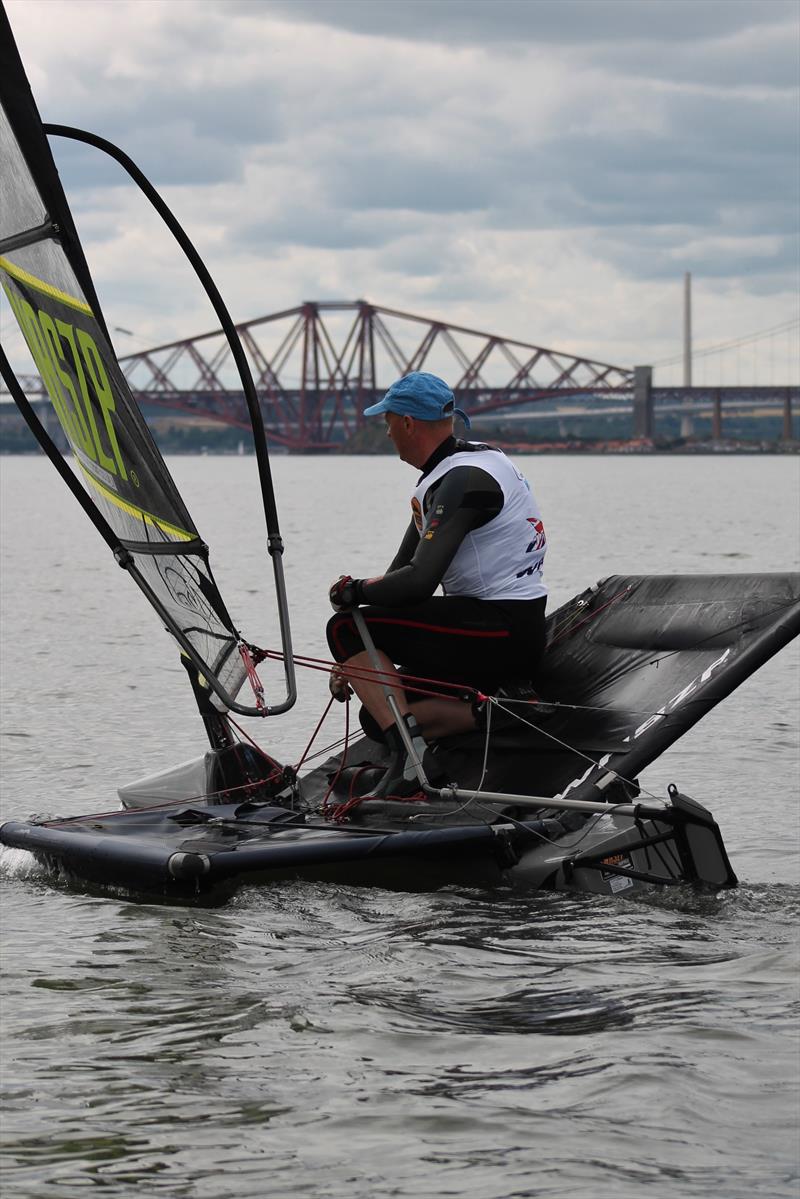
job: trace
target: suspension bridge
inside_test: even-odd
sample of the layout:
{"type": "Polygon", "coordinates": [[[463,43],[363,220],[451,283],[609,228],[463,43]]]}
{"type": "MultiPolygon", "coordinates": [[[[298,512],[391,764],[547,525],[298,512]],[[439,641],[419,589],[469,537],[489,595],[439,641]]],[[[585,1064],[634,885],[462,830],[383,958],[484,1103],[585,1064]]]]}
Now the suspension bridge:
{"type": "MultiPolygon", "coordinates": [[[[413,370],[429,370],[446,378],[476,424],[503,429],[508,440],[536,440],[535,428],[554,423],[565,433],[597,417],[617,426],[623,439],[657,438],[669,417],[698,422],[718,442],[732,417],[770,411],[776,418],[776,440],[797,438],[793,408],[798,402],[798,387],[789,382],[654,386],[653,368],[616,365],[438,320],[361,301],[313,301],[241,323],[236,329],[249,357],[270,441],[294,451],[325,450],[349,444],[364,424],[363,409],[378,398],[396,377],[413,370]]],[[[250,428],[244,400],[227,341],[219,329],[122,356],[120,362],[132,390],[148,415],[162,412],[187,420],[250,428]]],[[[30,398],[46,398],[39,376],[26,376],[21,380],[30,398]]],[[[720,352],[776,333],[774,328],[752,339],[737,339],[705,353],[720,352]]],[[[656,365],[661,372],[670,365],[670,360],[656,365]]]]}

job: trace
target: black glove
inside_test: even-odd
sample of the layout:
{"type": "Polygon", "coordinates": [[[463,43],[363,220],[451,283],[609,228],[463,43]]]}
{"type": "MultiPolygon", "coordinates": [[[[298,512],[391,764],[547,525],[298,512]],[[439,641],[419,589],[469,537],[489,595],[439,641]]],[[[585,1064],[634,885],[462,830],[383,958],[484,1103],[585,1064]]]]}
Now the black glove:
{"type": "Polygon", "coordinates": [[[335,611],[347,610],[357,606],[360,601],[360,580],[356,580],[348,575],[339,578],[331,587],[329,593],[329,598],[332,606],[335,611]]]}

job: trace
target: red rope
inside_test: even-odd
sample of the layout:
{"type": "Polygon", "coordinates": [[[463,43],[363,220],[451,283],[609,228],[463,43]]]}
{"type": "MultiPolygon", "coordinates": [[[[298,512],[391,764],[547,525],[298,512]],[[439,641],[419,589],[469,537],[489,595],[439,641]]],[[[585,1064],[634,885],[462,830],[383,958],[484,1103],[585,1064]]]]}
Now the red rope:
{"type": "Polygon", "coordinates": [[[228,722],[240,735],[245,740],[254,748],[269,762],[275,767],[278,772],[283,771],[283,766],[263,749],[231,716],[228,712],[227,717],[228,722]]]}
{"type": "MultiPolygon", "coordinates": [[[[479,704],[491,698],[474,687],[449,681],[401,673],[397,683],[394,673],[364,667],[347,671],[348,677],[365,681],[382,681],[391,688],[408,690],[418,694],[456,701],[463,701],[465,693],[470,693],[479,704]],[[442,694],[441,686],[460,691],[458,695],[442,694]],[[416,685],[421,683],[433,684],[436,689],[416,685]]],[[[366,799],[375,797],[353,795],[353,789],[360,774],[373,767],[365,766],[356,771],[350,783],[348,800],[330,809],[329,799],[345,767],[349,745],[350,699],[349,694],[346,702],[344,744],[339,766],[323,798],[321,808],[324,818],[339,824],[366,799]]],[[[280,778],[284,768],[262,749],[254,739],[228,715],[229,722],[274,768],[266,778],[248,782],[239,786],[148,806],[138,810],[157,811],[192,802],[249,791],[280,778]]],[[[283,661],[285,656],[282,652],[260,648],[240,642],[238,647],[259,711],[265,708],[264,690],[255,668],[256,664],[267,659],[283,661]]],[[[550,643],[555,644],[585,625],[618,600],[629,594],[632,588],[627,587],[577,623],[565,622],[550,643]]],[[[292,655],[295,665],[327,672],[341,663],[304,655],[292,655]]],[[[332,696],[317,724],[294,771],[299,772],[333,704],[332,696]]],[[[421,791],[409,797],[388,795],[381,798],[398,802],[422,802],[428,797],[421,791]]],[[[48,825],[57,826],[87,819],[81,816],[65,820],[47,821],[48,825]]],[[[92,815],[92,820],[124,814],[117,810],[92,815]]],[[[527,701],[536,704],[538,699],[527,701]]]]}
{"type": "Polygon", "coordinates": [[[373,764],[367,764],[358,768],[351,779],[349,790],[349,799],[357,798],[354,793],[355,786],[359,778],[366,772],[376,768],[373,764]]]}
{"type": "Polygon", "coordinates": [[[345,732],[344,745],[338,770],[331,781],[322,801],[321,808],[323,818],[327,820],[332,818],[332,813],[329,813],[329,799],[345,767],[349,744],[350,706],[350,697],[348,693],[346,698],[345,709],[345,732]]]}
{"type": "MultiPolygon", "coordinates": [[[[355,668],[348,668],[347,676],[358,680],[383,682],[393,689],[406,689],[417,693],[455,701],[462,700],[465,692],[477,698],[481,693],[472,685],[403,673],[399,674],[400,682],[396,682],[396,672],[381,671],[366,667],[355,668]],[[456,695],[448,695],[436,690],[415,684],[433,684],[436,688],[445,687],[460,692],[456,695]]],[[[303,655],[293,655],[293,662],[299,666],[329,672],[332,668],[342,663],[303,655]]],[[[281,661],[285,658],[281,651],[266,650],[262,652],[265,657],[281,661]]]]}
{"type": "MultiPolygon", "coordinates": [[[[265,707],[264,690],[256,671],[253,657],[249,646],[243,642],[239,642],[238,648],[252,689],[255,697],[256,707],[259,711],[263,711],[265,707]]],[[[268,656],[266,651],[254,651],[263,654],[263,658],[259,658],[259,661],[268,656]]]]}
{"type": "MultiPolygon", "coordinates": [[[[365,800],[377,798],[367,795],[360,796],[351,796],[348,800],[332,809],[327,819],[335,823],[341,823],[365,800]]],[[[427,797],[421,790],[410,796],[402,796],[388,795],[379,797],[387,801],[407,803],[419,803],[427,801],[427,797]]]]}
{"type": "Polygon", "coordinates": [[[304,762],[317,735],[329,712],[334,701],[334,697],[332,695],[325,708],[299,761],[294,768],[295,772],[299,772],[300,768],[304,762]]]}
{"type": "Polygon", "coordinates": [[[336,806],[328,813],[326,813],[326,819],[333,823],[343,823],[349,813],[354,809],[361,804],[363,797],[354,797],[336,806]]]}

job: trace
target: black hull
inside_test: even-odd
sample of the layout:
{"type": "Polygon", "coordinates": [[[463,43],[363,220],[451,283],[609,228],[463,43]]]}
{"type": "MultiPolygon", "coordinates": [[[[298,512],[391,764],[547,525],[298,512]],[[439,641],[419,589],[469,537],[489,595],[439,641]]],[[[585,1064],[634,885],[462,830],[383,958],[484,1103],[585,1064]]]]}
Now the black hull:
{"type": "MultiPolygon", "coordinates": [[[[264,885],[291,877],[409,891],[429,890],[447,884],[568,890],[611,895],[686,884],[712,891],[737,885],[717,825],[707,810],[676,794],[669,805],[618,805],[586,817],[581,828],[567,831],[553,818],[421,829],[398,828],[377,830],[337,827],[269,805],[246,804],[164,811],[125,811],[108,816],[39,824],[13,821],[0,826],[0,842],[31,853],[51,871],[68,880],[114,887],[140,896],[180,901],[214,901],[225,897],[240,884],[264,885]]],[[[425,816],[425,805],[418,805],[417,818],[425,816]]]]}
{"type": "MultiPolygon", "coordinates": [[[[450,882],[563,889],[612,895],[683,884],[718,889],[736,884],[717,826],[707,810],[674,792],[667,803],[639,802],[635,775],[800,631],[800,575],[610,577],[549,617],[550,643],[535,696],[498,696],[474,733],[439,741],[432,753],[446,778],[457,780],[460,791],[431,792],[425,802],[399,804],[351,796],[346,767],[381,759],[382,747],[363,739],[350,747],[346,764],[335,758],[283,791],[252,785],[246,804],[197,802],[197,774],[166,806],[149,779],[124,790],[129,809],[106,816],[7,823],[0,828],[0,843],[27,850],[65,876],[145,894],[185,900],[225,892],[239,884],[297,877],[416,890],[450,882]],[[339,823],[324,820],[321,810],[333,776],[341,779],[327,805],[338,809],[339,823]]],[[[204,794],[249,783],[219,770],[219,756],[212,753],[204,794]]],[[[252,751],[238,756],[253,768],[252,751]]]]}

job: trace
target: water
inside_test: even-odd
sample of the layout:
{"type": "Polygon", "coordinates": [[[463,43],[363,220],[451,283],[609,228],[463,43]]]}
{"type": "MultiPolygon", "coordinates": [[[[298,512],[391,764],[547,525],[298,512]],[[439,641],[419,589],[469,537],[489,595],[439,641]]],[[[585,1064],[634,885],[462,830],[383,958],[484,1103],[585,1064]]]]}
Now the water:
{"type": "MultiPolygon", "coordinates": [[[[561,1198],[798,1196],[797,920],[800,907],[798,867],[797,647],[784,651],[647,772],[644,783],[659,794],[672,779],[713,808],[742,886],[718,898],[678,894],[630,901],[450,888],[418,896],[297,882],[243,891],[224,907],[210,910],[139,904],[85,889],[52,886],[19,850],[2,854],[4,1197],[66,1199],[96,1186],[112,1199],[138,1194],[217,1199],[238,1196],[561,1198]]],[[[116,785],[203,751],[197,718],[169,641],[43,459],[2,460],[3,818],[45,810],[68,814],[114,807],[116,785]]],[[[550,536],[549,575],[554,605],[609,573],[797,569],[799,464],[787,458],[557,458],[527,459],[550,536]]],[[[287,549],[286,569],[298,650],[323,657],[327,583],[339,573],[373,574],[388,563],[405,525],[411,472],[393,459],[277,459],[274,465],[287,549]]],[[[202,533],[214,545],[217,580],[247,634],[262,645],[278,644],[252,459],[175,459],[172,467],[202,533]]],[[[325,702],[325,679],[303,675],[300,703],[263,741],[287,760],[298,759],[325,702]]],[[[269,670],[268,689],[277,697],[282,679],[269,670]]]]}

